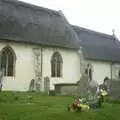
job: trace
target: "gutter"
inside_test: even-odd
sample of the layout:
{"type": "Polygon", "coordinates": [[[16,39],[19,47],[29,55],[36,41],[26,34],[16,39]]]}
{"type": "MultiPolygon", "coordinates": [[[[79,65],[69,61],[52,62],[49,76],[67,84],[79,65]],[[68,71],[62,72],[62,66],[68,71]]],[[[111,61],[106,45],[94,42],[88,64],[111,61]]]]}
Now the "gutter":
{"type": "Polygon", "coordinates": [[[83,75],[82,64],[82,54],[81,56],[82,52],[83,54],[82,47],[81,45],[78,51],[79,56],[80,60],[80,75],[82,76],[83,75]]]}
{"type": "Polygon", "coordinates": [[[112,61],[110,65],[111,71],[110,76],[112,81],[113,77],[112,75],[113,71],[112,67],[113,65],[113,63],[112,61]]]}
{"type": "Polygon", "coordinates": [[[42,77],[43,73],[42,75],[43,71],[43,48],[41,46],[41,85],[42,83],[42,77]]]}

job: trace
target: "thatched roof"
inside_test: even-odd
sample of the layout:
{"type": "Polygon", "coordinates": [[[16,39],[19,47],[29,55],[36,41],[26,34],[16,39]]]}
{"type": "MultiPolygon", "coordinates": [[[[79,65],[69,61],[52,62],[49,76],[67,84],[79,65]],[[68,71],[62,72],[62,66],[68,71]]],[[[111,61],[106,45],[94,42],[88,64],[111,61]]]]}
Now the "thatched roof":
{"type": "Polygon", "coordinates": [[[120,41],[117,39],[112,35],[110,35],[94,31],[84,28],[83,28],[76,26],[72,26],[73,28],[76,32],[80,39],[81,44],[80,44],[82,48],[83,54],[86,59],[98,60],[105,61],[120,62],[120,41]]]}
{"type": "Polygon", "coordinates": [[[29,4],[15,0],[0,0],[0,39],[9,40],[9,41],[24,42],[37,44],[53,46],[56,46],[68,48],[72,48],[76,49],[79,48],[79,42],[78,37],[63,15],[60,12],[51,10],[46,8],[44,8],[37,6],[29,4]]]}

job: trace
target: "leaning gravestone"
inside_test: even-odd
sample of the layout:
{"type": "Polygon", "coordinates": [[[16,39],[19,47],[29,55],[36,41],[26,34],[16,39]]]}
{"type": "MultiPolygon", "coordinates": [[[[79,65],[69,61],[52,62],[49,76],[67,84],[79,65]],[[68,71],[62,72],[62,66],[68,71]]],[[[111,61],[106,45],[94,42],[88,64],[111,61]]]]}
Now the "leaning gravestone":
{"type": "Polygon", "coordinates": [[[35,91],[35,80],[33,78],[30,82],[29,88],[29,92],[30,90],[31,92],[35,91]]]}
{"type": "Polygon", "coordinates": [[[88,81],[89,79],[87,75],[83,75],[77,83],[77,96],[82,97],[80,98],[85,98],[87,96],[89,83],[88,81]]]}
{"type": "Polygon", "coordinates": [[[110,80],[109,93],[110,97],[111,95],[112,100],[120,100],[120,80],[110,80]]]}

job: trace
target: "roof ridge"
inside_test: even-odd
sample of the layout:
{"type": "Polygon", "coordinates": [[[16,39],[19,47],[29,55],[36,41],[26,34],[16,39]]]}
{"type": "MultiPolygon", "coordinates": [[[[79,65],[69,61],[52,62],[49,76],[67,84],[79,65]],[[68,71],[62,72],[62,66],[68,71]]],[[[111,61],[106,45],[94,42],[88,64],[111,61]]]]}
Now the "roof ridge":
{"type": "Polygon", "coordinates": [[[92,46],[87,45],[83,45],[83,47],[90,48],[99,48],[97,49],[101,48],[112,49],[120,49],[120,47],[112,47],[114,46],[110,47],[106,46],[102,46],[90,45],[92,46]]]}
{"type": "Polygon", "coordinates": [[[2,0],[2,1],[10,3],[21,6],[32,9],[33,10],[41,10],[45,12],[52,13],[56,15],[57,15],[61,16],[59,12],[59,11],[54,10],[47,8],[36,5],[29,3],[19,0],[2,0]]]}
{"type": "Polygon", "coordinates": [[[110,37],[114,37],[112,35],[100,32],[86,28],[75,25],[71,25],[75,28],[77,28],[82,30],[86,32],[95,33],[103,37],[108,37],[106,38],[110,37]]]}

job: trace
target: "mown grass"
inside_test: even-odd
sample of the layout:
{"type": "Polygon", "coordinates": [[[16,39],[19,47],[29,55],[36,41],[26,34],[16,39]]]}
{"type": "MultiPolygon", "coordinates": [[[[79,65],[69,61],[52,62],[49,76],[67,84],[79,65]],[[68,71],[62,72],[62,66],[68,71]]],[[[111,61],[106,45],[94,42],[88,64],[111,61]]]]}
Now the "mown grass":
{"type": "Polygon", "coordinates": [[[120,104],[108,103],[104,103],[103,107],[100,109],[92,110],[92,109],[87,112],[69,112],[67,111],[67,107],[68,103],[71,103],[73,99],[73,97],[53,96],[48,96],[44,94],[36,93],[26,93],[16,92],[18,93],[12,92],[1,92],[0,95],[0,120],[81,120],[119,120],[120,118],[120,104]]]}

